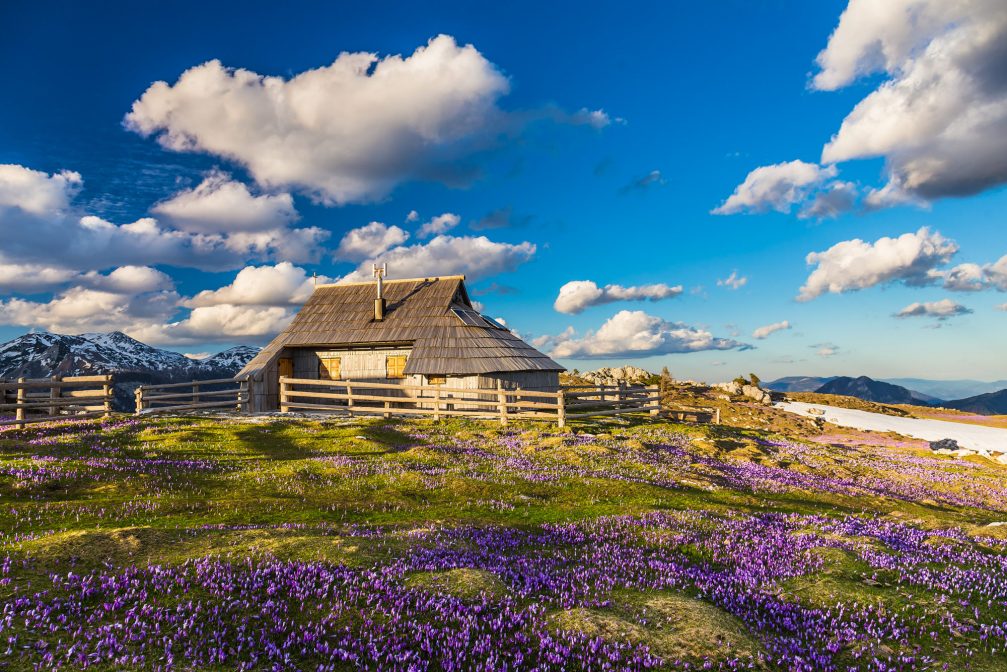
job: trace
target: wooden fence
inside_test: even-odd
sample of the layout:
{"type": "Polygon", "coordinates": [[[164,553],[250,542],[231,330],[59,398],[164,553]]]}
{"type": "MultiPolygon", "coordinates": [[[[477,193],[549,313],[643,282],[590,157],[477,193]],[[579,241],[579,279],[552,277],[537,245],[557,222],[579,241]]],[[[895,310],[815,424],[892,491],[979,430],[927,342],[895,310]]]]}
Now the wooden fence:
{"type": "Polygon", "coordinates": [[[113,397],[113,375],[95,375],[91,376],[59,377],[35,379],[0,380],[0,426],[13,424],[20,429],[29,424],[57,420],[111,415],[111,405],[113,397]],[[13,410],[13,418],[3,417],[9,415],[13,410]]]}
{"type": "Polygon", "coordinates": [[[505,426],[511,420],[525,419],[555,421],[562,428],[569,419],[637,413],[656,415],[660,412],[660,396],[656,386],[607,388],[561,388],[554,392],[520,389],[506,389],[500,384],[494,389],[472,389],[454,388],[438,385],[403,385],[345,380],[340,381],[280,377],[280,411],[343,411],[350,414],[407,415],[422,415],[435,418],[461,416],[495,419],[505,426]]]}
{"type": "Polygon", "coordinates": [[[144,385],[137,388],[135,392],[135,415],[205,409],[231,409],[243,413],[248,413],[249,391],[249,376],[238,378],[200,380],[182,383],[144,385]]]}

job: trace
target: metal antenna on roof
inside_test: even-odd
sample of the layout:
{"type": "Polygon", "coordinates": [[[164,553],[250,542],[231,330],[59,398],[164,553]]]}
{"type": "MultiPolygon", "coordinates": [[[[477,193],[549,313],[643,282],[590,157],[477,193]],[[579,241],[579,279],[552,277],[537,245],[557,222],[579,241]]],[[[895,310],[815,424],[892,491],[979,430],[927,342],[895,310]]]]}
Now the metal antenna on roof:
{"type": "Polygon", "coordinates": [[[313,272],[312,276],[313,284],[314,287],[317,287],[317,272],[313,272]]]}
{"type": "Polygon", "coordinates": [[[372,274],[376,278],[377,294],[374,305],[374,318],[377,322],[383,320],[385,313],[386,303],[383,294],[383,278],[386,274],[387,269],[386,264],[382,264],[380,267],[376,264],[372,264],[372,274]]]}

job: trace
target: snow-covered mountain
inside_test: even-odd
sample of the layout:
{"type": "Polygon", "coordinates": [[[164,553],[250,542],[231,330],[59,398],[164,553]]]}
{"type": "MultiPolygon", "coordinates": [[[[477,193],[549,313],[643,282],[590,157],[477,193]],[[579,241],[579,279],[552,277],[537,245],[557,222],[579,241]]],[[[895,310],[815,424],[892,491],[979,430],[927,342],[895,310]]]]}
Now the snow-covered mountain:
{"type": "Polygon", "coordinates": [[[218,371],[226,375],[232,375],[240,370],[249,361],[258,354],[259,349],[247,346],[236,346],[205,358],[193,361],[197,367],[205,372],[218,371]]]}
{"type": "Polygon", "coordinates": [[[26,334],[0,345],[0,379],[43,378],[56,375],[63,376],[115,374],[116,406],[122,410],[131,410],[134,390],[139,385],[147,383],[163,383],[227,377],[234,375],[259,351],[253,347],[238,346],[201,360],[192,360],[181,354],[149,346],[120,332],[63,335],[46,332],[35,332],[26,334]]]}

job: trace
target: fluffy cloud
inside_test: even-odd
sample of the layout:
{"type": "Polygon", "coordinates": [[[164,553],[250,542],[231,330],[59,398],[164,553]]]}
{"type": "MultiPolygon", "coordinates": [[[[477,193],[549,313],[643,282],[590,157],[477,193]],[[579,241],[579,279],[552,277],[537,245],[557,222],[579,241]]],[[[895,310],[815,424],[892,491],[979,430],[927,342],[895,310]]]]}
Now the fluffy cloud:
{"type": "Polygon", "coordinates": [[[964,306],[949,299],[944,299],[936,302],[916,302],[907,306],[894,315],[898,318],[915,317],[934,317],[940,320],[945,320],[951,317],[960,316],[974,312],[964,306]]]}
{"type": "Polygon", "coordinates": [[[797,300],[802,301],[811,300],[826,292],[839,293],[867,288],[881,284],[900,281],[910,285],[924,285],[932,282],[932,273],[939,266],[948,262],[959,248],[955,243],[924,227],[913,233],[907,233],[895,238],[883,237],[872,243],[857,239],[840,242],[823,252],[812,252],[806,256],[807,264],[817,266],[801,288],[797,300]]]}
{"type": "Polygon", "coordinates": [[[264,195],[254,196],[244,184],[234,181],[225,173],[213,171],[194,189],[183,191],[155,205],[150,212],[166,219],[177,229],[194,233],[209,234],[240,232],[261,232],[282,229],[299,217],[290,194],[264,195]]]}
{"type": "Polygon", "coordinates": [[[706,330],[679,323],[673,323],[640,311],[623,311],[617,313],[594,332],[590,332],[581,338],[575,338],[571,330],[563,337],[557,339],[551,353],[552,357],[579,359],[598,359],[628,357],[645,357],[663,354],[694,352],[708,350],[724,350],[749,347],[732,340],[714,337],[706,330]]]}
{"type": "Polygon", "coordinates": [[[281,307],[252,306],[223,304],[194,308],[184,320],[166,323],[150,323],[128,329],[126,333],[139,340],[156,345],[185,345],[215,342],[228,342],[236,340],[259,342],[266,342],[287,326],[295,315],[291,310],[281,307]]]}
{"type": "Polygon", "coordinates": [[[443,234],[454,228],[460,223],[461,219],[457,214],[451,213],[445,213],[431,219],[431,220],[423,224],[418,231],[417,235],[422,238],[443,234]]]}
{"type": "Polygon", "coordinates": [[[330,282],[330,278],[323,276],[316,278],[311,277],[301,268],[295,266],[289,262],[283,262],[273,266],[247,267],[239,271],[232,283],[215,290],[204,290],[181,304],[187,307],[194,308],[223,305],[290,306],[302,305],[310,296],[316,282],[323,283],[330,282]]]}
{"type": "Polygon", "coordinates": [[[28,264],[10,263],[0,263],[0,291],[21,292],[31,293],[45,291],[65,285],[79,277],[79,273],[71,269],[56,267],[33,263],[28,264]]]}
{"type": "Polygon", "coordinates": [[[936,270],[930,272],[929,277],[936,282],[942,282],[945,289],[953,291],[980,291],[988,289],[995,289],[999,291],[1007,291],[1007,254],[995,262],[989,264],[981,265],[974,263],[966,263],[960,264],[946,271],[936,270]]]}
{"type": "Polygon", "coordinates": [[[14,209],[34,215],[46,215],[63,211],[69,207],[71,200],[82,186],[83,180],[79,173],[65,170],[51,175],[44,172],[32,170],[16,164],[0,164],[0,214],[5,209],[14,209]]]}
{"type": "Polygon", "coordinates": [[[359,261],[372,258],[384,253],[391,248],[402,244],[409,238],[409,234],[398,226],[388,226],[380,222],[372,222],[366,225],[350,231],[343,237],[335,254],[336,259],[351,261],[359,261]]]}
{"type": "Polygon", "coordinates": [[[765,339],[772,334],[782,330],[787,330],[791,329],[791,324],[785,320],[780,322],[770,324],[759,327],[754,330],[752,336],[757,339],[765,339]]]}
{"type": "Polygon", "coordinates": [[[745,212],[764,212],[771,210],[782,212],[789,212],[792,206],[805,198],[811,189],[832,178],[837,174],[834,166],[823,167],[816,164],[796,160],[788,162],[759,167],[751,171],[723,204],[713,210],[712,214],[724,215],[745,212]]]}
{"type": "Polygon", "coordinates": [[[740,289],[742,287],[747,284],[748,278],[743,276],[739,276],[735,269],[727,278],[719,279],[717,281],[717,286],[724,286],[734,290],[740,289]]]}
{"type": "Polygon", "coordinates": [[[984,267],[984,272],[990,285],[1000,291],[1007,292],[1007,254],[996,262],[984,267]]]}
{"type": "Polygon", "coordinates": [[[407,57],[344,52],[330,65],[301,73],[288,80],[240,69],[228,69],[216,60],[188,69],[174,85],[157,81],[135,102],[125,120],[127,127],[146,136],[157,134],[160,144],[175,151],[201,151],[242,163],[259,183],[272,187],[298,187],[324,203],[369,202],[387,195],[398,182],[416,177],[456,183],[470,176],[458,173],[457,160],[486,143],[492,134],[510,122],[496,104],[509,90],[508,79],[472,45],[459,46],[451,36],[439,35],[407,57]]]}
{"type": "Polygon", "coordinates": [[[594,281],[583,280],[579,281],[571,281],[562,286],[554,303],[554,309],[561,313],[577,314],[590,307],[618,301],[656,301],[675,297],[681,294],[683,290],[682,285],[672,286],[662,283],[628,287],[612,284],[600,288],[594,281]]]}
{"type": "Polygon", "coordinates": [[[80,278],[80,284],[57,294],[50,301],[38,302],[15,298],[0,302],[0,323],[20,326],[37,327],[63,333],[77,333],[88,331],[132,330],[141,325],[167,320],[175,311],[179,297],[169,277],[155,269],[140,267],[123,267],[107,275],[87,274],[80,278]]]}
{"type": "Polygon", "coordinates": [[[858,191],[854,183],[837,180],[826,185],[814,195],[813,200],[801,209],[797,216],[802,219],[827,219],[834,218],[854,208],[858,195],[858,191]]]}
{"type": "Polygon", "coordinates": [[[1007,10],[1001,0],[890,0],[881,4],[868,0],[851,0],[825,50],[817,58],[821,69],[812,82],[819,89],[834,90],[881,71],[889,77],[855,107],[823,150],[822,161],[835,162],[877,156],[885,157],[891,186],[926,199],[972,194],[1007,181],[1007,98],[1004,94],[1007,75],[1007,10]]]}
{"type": "Polygon", "coordinates": [[[1007,312],[1007,303],[1006,303],[996,306],[997,310],[1003,311],[1007,312]]]}
{"type": "Polygon", "coordinates": [[[467,236],[459,237],[440,235],[423,244],[396,247],[361,263],[355,271],[344,277],[344,281],[361,281],[371,279],[372,264],[387,264],[389,278],[428,277],[452,274],[465,274],[469,280],[474,281],[503,272],[509,272],[530,259],[536,253],[536,246],[529,242],[513,244],[492,241],[484,236],[467,236]]]}
{"type": "Polygon", "coordinates": [[[328,232],[315,228],[256,231],[235,231],[225,234],[196,233],[166,227],[154,218],[143,218],[131,223],[119,225],[81,212],[72,202],[81,184],[78,174],[65,172],[49,175],[20,166],[5,166],[0,175],[0,236],[5,242],[0,249],[0,264],[32,265],[71,270],[96,270],[115,266],[163,264],[212,270],[242,267],[249,258],[266,259],[281,257],[294,261],[310,261],[318,258],[320,243],[326,239],[328,232]]]}

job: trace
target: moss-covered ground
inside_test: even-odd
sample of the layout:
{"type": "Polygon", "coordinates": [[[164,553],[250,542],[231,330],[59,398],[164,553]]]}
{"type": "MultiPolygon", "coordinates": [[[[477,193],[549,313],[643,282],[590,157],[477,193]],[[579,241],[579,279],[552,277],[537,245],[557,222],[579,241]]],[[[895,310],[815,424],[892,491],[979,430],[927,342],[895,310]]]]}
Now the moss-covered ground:
{"type": "Polygon", "coordinates": [[[720,427],[617,420],[558,429],[552,426],[372,419],[311,420],[198,418],[116,419],[0,432],[0,669],[432,669],[554,669],[1007,670],[1007,509],[1007,468],[979,459],[964,462],[866,433],[844,435],[756,407],[734,405],[720,427]]]}

